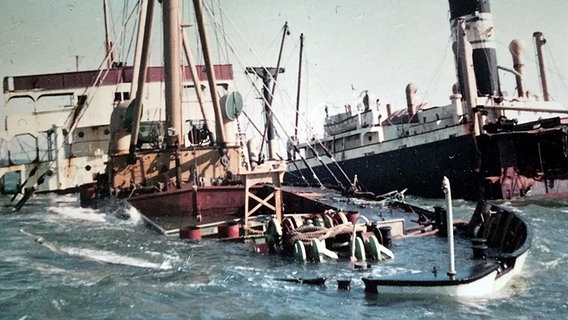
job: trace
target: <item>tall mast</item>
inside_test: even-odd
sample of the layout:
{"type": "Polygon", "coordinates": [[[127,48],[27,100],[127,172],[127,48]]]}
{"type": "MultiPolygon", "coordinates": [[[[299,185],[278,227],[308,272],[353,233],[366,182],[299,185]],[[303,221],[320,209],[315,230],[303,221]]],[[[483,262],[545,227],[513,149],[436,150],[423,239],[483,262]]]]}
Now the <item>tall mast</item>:
{"type": "Polygon", "coordinates": [[[299,109],[300,102],[301,84],[302,59],[303,49],[303,45],[304,37],[303,32],[300,36],[300,46],[299,59],[298,76],[297,91],[296,106],[295,125],[294,138],[297,142],[298,131],[299,109]]]}
{"type": "Polygon", "coordinates": [[[153,2],[153,0],[140,0],[140,7],[138,27],[134,60],[133,65],[133,75],[131,84],[130,97],[136,96],[137,86],[139,82],[140,72],[140,64],[142,57],[142,49],[143,43],[144,31],[146,24],[146,20],[149,3],[147,2],[153,2]]]}
{"type": "Polygon", "coordinates": [[[103,3],[104,18],[105,28],[105,42],[107,67],[108,69],[112,68],[112,64],[114,60],[113,50],[112,46],[112,42],[110,40],[110,33],[109,35],[110,30],[107,11],[107,0],[104,0],[103,3]]]}
{"type": "MultiPolygon", "coordinates": [[[[278,59],[277,61],[276,70],[279,70],[281,62],[281,60],[283,49],[285,37],[290,34],[287,23],[286,21],[285,24],[283,28],[283,32],[281,40],[281,42],[278,59]]],[[[272,106],[273,99],[277,82],[278,73],[279,72],[275,73],[273,77],[274,79],[274,83],[272,87],[269,103],[270,106],[272,106]]]]}
{"type": "Polygon", "coordinates": [[[284,69],[280,67],[281,59],[285,37],[290,34],[287,23],[285,21],[281,42],[276,68],[252,67],[247,67],[245,72],[257,74],[256,75],[263,80],[263,91],[266,123],[262,142],[259,153],[262,154],[262,150],[266,140],[268,141],[268,149],[269,159],[276,159],[276,143],[274,131],[273,120],[272,103],[276,85],[276,81],[279,73],[283,73],[284,69]],[[274,79],[274,83],[271,87],[271,80],[274,79]]]}
{"type": "Polygon", "coordinates": [[[266,98],[270,99],[268,101],[267,108],[265,108],[266,118],[267,123],[266,128],[269,150],[269,159],[276,159],[276,141],[274,131],[272,104],[277,83],[278,74],[280,73],[280,67],[283,49],[285,37],[290,34],[288,27],[287,22],[285,22],[282,35],[280,48],[276,68],[276,72],[273,73],[273,77],[274,81],[270,95],[266,98]]]}
{"type": "Polygon", "coordinates": [[[263,82],[263,97],[266,120],[266,124],[263,136],[263,141],[260,148],[259,154],[262,154],[262,149],[265,143],[266,137],[268,141],[268,147],[269,159],[276,159],[276,151],[275,146],[276,146],[274,130],[272,118],[272,108],[270,104],[271,98],[272,96],[270,91],[271,85],[271,81],[275,76],[276,74],[285,72],[284,68],[277,69],[272,67],[247,67],[245,72],[256,74],[263,82]]]}
{"type": "Polygon", "coordinates": [[[152,20],[155,4],[155,0],[149,0],[147,8],[143,35],[142,46],[140,56],[140,63],[136,93],[135,110],[136,110],[131,131],[131,142],[129,150],[131,162],[135,162],[134,154],[138,140],[138,136],[140,127],[140,121],[143,106],[142,103],[144,95],[144,88],[147,71],[147,67],[150,47],[150,39],[152,27],[152,20]]]}
{"type": "Polygon", "coordinates": [[[211,61],[208,42],[202,10],[202,5],[201,0],[193,0],[194,4],[197,24],[200,38],[203,49],[203,53],[206,71],[208,78],[210,92],[215,113],[216,129],[217,136],[216,139],[218,144],[222,146],[226,145],[225,127],[224,129],[219,97],[217,92],[216,81],[213,65],[211,61]]]}
{"type": "Polygon", "coordinates": [[[542,51],[542,46],[546,43],[546,39],[544,37],[542,32],[533,32],[533,36],[535,39],[540,74],[542,88],[544,101],[549,101],[549,95],[547,82],[546,71],[545,63],[542,51]]]}
{"type": "Polygon", "coordinates": [[[175,135],[178,135],[180,147],[184,145],[183,130],[181,107],[181,47],[180,0],[169,0],[162,2],[163,9],[164,47],[164,69],[165,91],[165,99],[166,121],[168,129],[173,129],[175,135]]]}

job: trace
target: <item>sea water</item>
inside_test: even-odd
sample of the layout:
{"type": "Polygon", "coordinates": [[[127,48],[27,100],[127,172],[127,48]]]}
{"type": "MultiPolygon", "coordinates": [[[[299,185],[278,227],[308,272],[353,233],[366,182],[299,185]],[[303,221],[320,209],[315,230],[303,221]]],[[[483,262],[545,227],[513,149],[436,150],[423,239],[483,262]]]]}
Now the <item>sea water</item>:
{"type": "MultiPolygon", "coordinates": [[[[511,318],[517,319],[566,318],[568,303],[565,295],[568,291],[568,221],[568,200],[524,201],[500,203],[524,215],[534,230],[533,245],[521,275],[517,277],[504,289],[493,296],[473,299],[404,296],[384,297],[365,293],[361,279],[346,262],[303,263],[273,255],[254,253],[252,244],[205,240],[194,242],[158,234],[144,225],[135,210],[127,207],[99,210],[80,208],[77,196],[35,195],[18,213],[12,210],[10,196],[0,196],[1,210],[0,253],[0,319],[368,319],[372,318],[421,319],[458,319],[511,318]],[[321,287],[282,281],[281,278],[305,278],[327,277],[326,286],[321,287]],[[336,279],[351,278],[351,290],[338,290],[336,279]]],[[[476,204],[466,201],[454,200],[456,216],[470,214],[476,204]]],[[[430,200],[407,197],[407,201],[422,206],[443,205],[443,200],[430,200]]],[[[405,267],[404,261],[397,260],[396,251],[394,260],[373,271],[405,267]]]]}

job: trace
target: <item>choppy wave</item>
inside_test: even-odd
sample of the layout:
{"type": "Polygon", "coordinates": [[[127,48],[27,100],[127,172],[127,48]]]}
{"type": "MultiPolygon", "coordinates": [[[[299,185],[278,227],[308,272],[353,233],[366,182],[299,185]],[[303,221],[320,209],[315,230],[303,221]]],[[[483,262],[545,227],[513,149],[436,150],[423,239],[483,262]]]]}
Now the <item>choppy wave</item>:
{"type": "MultiPolygon", "coordinates": [[[[55,197],[39,195],[19,214],[3,215],[3,231],[0,235],[4,250],[0,258],[0,276],[4,289],[0,291],[0,309],[10,318],[72,318],[77,316],[87,318],[160,318],[178,319],[197,318],[350,318],[358,319],[375,317],[396,318],[514,318],[564,317],[568,309],[565,294],[568,290],[566,245],[568,241],[566,212],[568,207],[548,206],[539,203],[505,204],[521,211],[534,226],[534,241],[523,272],[511,285],[495,296],[472,300],[452,300],[404,297],[391,298],[364,294],[361,278],[368,275],[379,276],[403,272],[412,273],[422,271],[404,264],[406,257],[394,246],[395,260],[376,264],[364,272],[357,272],[344,262],[302,263],[272,255],[255,254],[249,244],[221,243],[210,240],[191,242],[157,234],[139,223],[140,215],[128,205],[121,203],[98,209],[80,209],[75,196],[55,197]],[[318,287],[279,281],[285,277],[304,278],[326,277],[326,286],[318,287]],[[350,292],[338,290],[336,279],[352,279],[350,292]],[[53,250],[33,242],[42,236],[43,242],[54,245],[53,250]],[[106,314],[93,317],[92,310],[103,310],[106,314]],[[23,236],[19,229],[28,231],[33,237],[23,236]]],[[[475,209],[475,203],[459,200],[455,202],[455,211],[466,213],[475,209]]],[[[446,260],[439,261],[434,253],[424,250],[412,255],[424,255],[432,259],[427,269],[445,264],[446,260]]],[[[408,196],[409,201],[427,206],[444,205],[443,200],[414,199],[408,196]]],[[[373,203],[361,202],[361,206],[373,206],[373,203]]]]}
{"type": "Polygon", "coordinates": [[[99,262],[110,264],[123,265],[160,270],[166,270],[173,269],[170,260],[165,260],[161,263],[157,263],[142,259],[119,254],[115,252],[111,251],[95,249],[74,247],[69,247],[59,246],[51,242],[47,241],[42,237],[39,237],[24,230],[20,230],[20,232],[34,238],[35,241],[44,247],[56,253],[65,254],[99,262]]]}
{"type": "Polygon", "coordinates": [[[112,264],[132,266],[136,267],[160,270],[167,270],[172,269],[171,263],[167,260],[161,263],[155,263],[143,259],[130,257],[118,254],[110,251],[82,248],[59,248],[62,252],[70,255],[105,263],[112,264]]]}

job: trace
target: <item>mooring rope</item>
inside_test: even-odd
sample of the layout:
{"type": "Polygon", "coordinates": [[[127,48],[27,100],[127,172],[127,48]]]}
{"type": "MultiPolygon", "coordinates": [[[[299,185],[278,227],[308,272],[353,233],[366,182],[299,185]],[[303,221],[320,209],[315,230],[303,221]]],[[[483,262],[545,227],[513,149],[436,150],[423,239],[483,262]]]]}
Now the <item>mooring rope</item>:
{"type": "Polygon", "coordinates": [[[247,233],[256,234],[256,235],[260,235],[265,233],[264,231],[255,229],[249,226],[243,226],[243,229],[247,231],[247,233]]]}
{"type": "MultiPolygon", "coordinates": [[[[353,224],[350,222],[342,224],[329,228],[321,226],[301,226],[289,232],[289,237],[287,237],[287,241],[291,246],[297,241],[301,241],[305,244],[310,244],[313,239],[317,239],[321,241],[326,239],[333,238],[339,235],[346,234],[352,234],[353,230],[353,224]]],[[[366,226],[362,225],[356,225],[356,232],[361,232],[366,230],[366,226]]]]}

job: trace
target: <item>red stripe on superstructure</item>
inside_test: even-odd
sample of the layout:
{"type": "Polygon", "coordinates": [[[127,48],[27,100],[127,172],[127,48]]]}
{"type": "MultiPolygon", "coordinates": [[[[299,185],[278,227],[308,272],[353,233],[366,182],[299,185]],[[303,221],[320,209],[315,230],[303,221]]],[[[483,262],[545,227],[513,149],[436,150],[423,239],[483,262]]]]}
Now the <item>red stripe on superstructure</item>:
{"type": "MultiPolygon", "coordinates": [[[[132,82],[133,74],[133,67],[124,67],[115,69],[103,70],[98,84],[95,84],[99,70],[34,75],[6,77],[3,80],[4,93],[10,92],[40,90],[58,90],[67,89],[84,88],[96,85],[113,85],[132,82]],[[13,90],[9,91],[8,79],[12,77],[13,86],[13,90]]],[[[217,80],[223,81],[234,80],[232,64],[223,64],[221,65],[214,65],[214,71],[217,80]]],[[[163,67],[148,67],[147,73],[146,82],[164,82],[164,77],[163,67]]],[[[196,67],[200,81],[207,81],[205,66],[201,65],[196,67]]],[[[187,65],[184,69],[185,81],[192,81],[191,74],[187,65]]]]}

